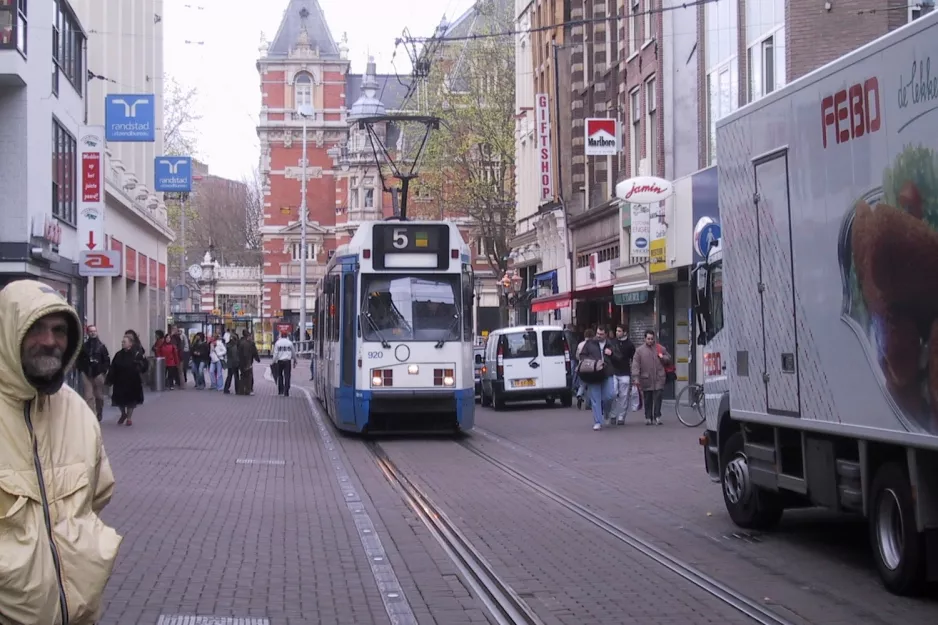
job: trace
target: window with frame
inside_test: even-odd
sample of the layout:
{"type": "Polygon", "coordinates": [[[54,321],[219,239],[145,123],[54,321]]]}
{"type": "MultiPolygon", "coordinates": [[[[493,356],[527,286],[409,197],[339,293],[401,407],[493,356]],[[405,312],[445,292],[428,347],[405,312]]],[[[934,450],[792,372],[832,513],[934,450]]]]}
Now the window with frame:
{"type": "Polygon", "coordinates": [[[16,49],[26,57],[27,51],[27,0],[0,0],[0,49],[16,49]]]}
{"type": "Polygon", "coordinates": [[[732,112],[738,108],[738,66],[736,58],[709,73],[707,77],[707,109],[709,138],[708,143],[708,163],[712,165],[716,162],[716,144],[715,137],[716,121],[732,112]]]}
{"type": "Polygon", "coordinates": [[[934,11],[935,7],[935,0],[920,0],[909,5],[908,10],[908,21],[911,22],[924,16],[934,11]]]}
{"type": "Polygon", "coordinates": [[[374,208],[374,189],[369,188],[364,190],[363,208],[374,208]]]}
{"type": "Polygon", "coordinates": [[[79,94],[83,94],[85,77],[83,56],[85,36],[82,32],[77,19],[69,7],[58,0],[54,0],[53,47],[54,73],[53,84],[55,93],[58,93],[58,74],[63,74],[79,94]]]}
{"type": "Polygon", "coordinates": [[[53,144],[52,167],[52,212],[53,216],[71,225],[76,224],[76,191],[75,176],[77,152],[77,142],[75,138],[57,119],[53,118],[52,138],[53,144]]]}
{"type": "MultiPolygon", "coordinates": [[[[301,243],[298,242],[291,245],[291,251],[292,259],[295,263],[302,258],[301,243]]],[[[315,260],[317,256],[317,252],[315,244],[311,243],[307,243],[306,248],[306,260],[315,260]]]]}
{"type": "Polygon", "coordinates": [[[629,53],[630,55],[634,53],[638,50],[638,26],[637,21],[640,10],[640,0],[629,0],[628,34],[629,42],[629,53]]]}
{"type": "Polygon", "coordinates": [[[294,82],[294,102],[296,110],[300,111],[303,106],[312,108],[313,83],[312,76],[305,72],[297,75],[294,82]]]}
{"type": "Polygon", "coordinates": [[[658,174],[657,169],[657,152],[658,144],[657,127],[656,92],[656,81],[653,76],[645,82],[646,110],[646,149],[649,166],[648,175],[655,176],[658,174]]]}
{"type": "Polygon", "coordinates": [[[639,165],[641,157],[641,143],[640,139],[641,127],[641,102],[640,89],[637,88],[630,92],[630,115],[631,121],[630,138],[630,164],[629,168],[631,177],[639,176],[639,165]]]}
{"type": "Polygon", "coordinates": [[[657,26],[655,16],[655,4],[654,0],[645,0],[644,27],[644,40],[646,43],[655,39],[657,26]]]}

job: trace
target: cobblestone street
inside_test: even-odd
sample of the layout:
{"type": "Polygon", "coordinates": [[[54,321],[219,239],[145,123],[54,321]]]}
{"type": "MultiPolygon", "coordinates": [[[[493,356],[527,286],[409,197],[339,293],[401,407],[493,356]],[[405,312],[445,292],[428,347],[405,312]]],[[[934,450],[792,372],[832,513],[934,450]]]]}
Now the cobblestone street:
{"type": "MultiPolygon", "coordinates": [[[[106,414],[102,429],[118,482],[118,491],[103,516],[126,537],[110,584],[102,625],[174,623],[169,617],[210,616],[281,625],[320,623],[480,623],[495,622],[451,558],[389,482],[360,438],[341,436],[311,408],[302,390],[282,399],[258,366],[256,396],[242,397],[192,389],[149,395],[129,428],[116,426],[116,410],[106,414]]],[[[787,623],[926,623],[938,621],[938,601],[896,598],[882,589],[871,567],[863,527],[810,513],[788,514],[780,529],[770,534],[749,534],[736,530],[723,511],[720,489],[704,475],[696,429],[683,428],[672,417],[660,428],[646,428],[633,417],[626,426],[592,432],[586,411],[530,405],[499,413],[480,408],[475,431],[462,441],[416,437],[380,441],[390,458],[441,508],[499,575],[545,624],[558,623],[749,623],[753,620],[531,489],[472,452],[473,447],[534,478],[768,608],[787,623]]]]}

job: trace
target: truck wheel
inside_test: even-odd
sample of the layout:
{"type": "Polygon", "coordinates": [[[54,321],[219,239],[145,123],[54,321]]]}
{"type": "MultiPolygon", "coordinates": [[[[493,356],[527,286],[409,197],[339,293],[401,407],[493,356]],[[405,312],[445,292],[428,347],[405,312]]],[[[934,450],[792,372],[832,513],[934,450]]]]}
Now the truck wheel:
{"type": "Polygon", "coordinates": [[[924,590],[926,578],[926,564],[924,535],[917,531],[914,504],[910,483],[905,471],[898,463],[890,462],[881,466],[877,472],[871,488],[871,504],[869,508],[870,537],[877,569],[887,589],[898,595],[917,595],[924,590]]]}
{"type": "Polygon", "coordinates": [[[728,439],[721,453],[721,482],[725,506],[733,522],[740,527],[747,529],[769,529],[778,523],[784,510],[778,493],[768,491],[752,484],[748,468],[748,461],[744,453],[742,432],[735,432],[728,439]]]}

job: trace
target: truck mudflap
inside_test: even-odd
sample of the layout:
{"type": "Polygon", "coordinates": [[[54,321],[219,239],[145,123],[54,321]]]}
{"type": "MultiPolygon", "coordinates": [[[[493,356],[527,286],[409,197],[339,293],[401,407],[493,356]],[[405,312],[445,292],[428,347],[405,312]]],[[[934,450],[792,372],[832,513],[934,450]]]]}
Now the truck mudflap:
{"type": "Polygon", "coordinates": [[[699,438],[699,443],[703,450],[704,456],[705,468],[712,481],[720,481],[719,450],[717,444],[717,433],[707,429],[699,438]]]}

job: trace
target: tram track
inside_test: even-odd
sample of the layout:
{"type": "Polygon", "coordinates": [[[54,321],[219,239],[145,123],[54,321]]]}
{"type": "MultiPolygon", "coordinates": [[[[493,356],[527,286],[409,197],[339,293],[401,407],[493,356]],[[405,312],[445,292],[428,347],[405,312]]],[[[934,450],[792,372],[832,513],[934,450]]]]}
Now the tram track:
{"type": "Polygon", "coordinates": [[[398,468],[378,442],[366,441],[366,446],[387,480],[399,491],[405,501],[413,510],[454,563],[465,580],[499,625],[545,625],[528,604],[503,580],[496,574],[493,568],[458,528],[434,502],[398,468]]]}
{"type": "Polygon", "coordinates": [[[709,595],[761,625],[796,625],[775,612],[704,573],[692,565],[676,557],[610,520],[590,510],[573,499],[543,484],[538,480],[480,449],[467,440],[458,440],[458,444],[508,476],[591,524],[622,543],[645,556],[657,565],[666,569],[709,595]]]}

